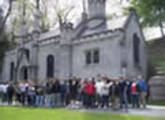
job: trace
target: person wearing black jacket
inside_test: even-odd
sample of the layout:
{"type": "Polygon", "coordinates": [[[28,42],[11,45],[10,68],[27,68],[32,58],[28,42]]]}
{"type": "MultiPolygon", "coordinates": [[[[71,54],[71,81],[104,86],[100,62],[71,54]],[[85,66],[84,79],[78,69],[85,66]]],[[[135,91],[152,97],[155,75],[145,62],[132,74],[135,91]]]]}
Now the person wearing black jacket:
{"type": "Polygon", "coordinates": [[[61,105],[64,106],[67,104],[67,99],[66,101],[67,97],[68,89],[67,82],[65,81],[61,81],[60,89],[61,101],[61,105]]]}
{"type": "Polygon", "coordinates": [[[115,110],[119,109],[119,101],[120,91],[119,86],[116,79],[115,81],[114,79],[113,83],[110,88],[110,94],[112,102],[112,109],[115,110]]]}
{"type": "Polygon", "coordinates": [[[52,94],[52,106],[55,107],[60,107],[61,105],[61,101],[60,88],[60,82],[57,80],[55,80],[55,82],[53,84],[51,92],[52,94]]]}
{"type": "Polygon", "coordinates": [[[77,82],[76,78],[75,78],[71,80],[70,79],[69,84],[70,98],[72,104],[75,103],[75,102],[77,98],[75,97],[77,97],[78,89],[78,80],[77,82]]]}
{"type": "Polygon", "coordinates": [[[128,105],[127,94],[128,88],[127,81],[125,77],[120,77],[119,87],[120,91],[120,108],[123,109],[123,104],[124,106],[124,108],[127,112],[128,110],[128,105]]]}
{"type": "Polygon", "coordinates": [[[43,103],[44,97],[44,88],[39,82],[35,87],[36,95],[36,99],[35,104],[37,107],[41,107],[42,106],[44,102],[43,103]]]}
{"type": "Polygon", "coordinates": [[[10,84],[7,89],[8,99],[8,104],[12,104],[14,93],[15,90],[14,89],[13,84],[10,84]]]}
{"type": "Polygon", "coordinates": [[[45,89],[45,100],[44,104],[45,102],[45,107],[52,107],[51,104],[51,93],[52,85],[50,81],[49,80],[46,84],[45,89]]]}

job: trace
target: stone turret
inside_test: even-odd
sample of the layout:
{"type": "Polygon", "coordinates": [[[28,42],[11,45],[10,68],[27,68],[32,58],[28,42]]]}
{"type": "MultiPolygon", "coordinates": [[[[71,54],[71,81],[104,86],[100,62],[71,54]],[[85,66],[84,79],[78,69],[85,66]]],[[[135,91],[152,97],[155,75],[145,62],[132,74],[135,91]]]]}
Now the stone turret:
{"type": "Polygon", "coordinates": [[[89,16],[88,14],[89,18],[98,17],[105,17],[106,13],[105,11],[106,7],[106,0],[88,0],[88,12],[89,16]]]}
{"type": "Polygon", "coordinates": [[[22,47],[24,43],[27,39],[27,35],[28,33],[26,20],[25,15],[26,17],[26,5],[24,1],[22,5],[21,19],[21,26],[20,27],[18,37],[19,39],[19,43],[22,47]]]}
{"type": "Polygon", "coordinates": [[[75,32],[74,31],[73,24],[71,23],[63,23],[63,25],[62,23],[60,27],[61,29],[61,33],[60,48],[60,73],[59,78],[62,79],[66,79],[72,77],[72,53],[73,55],[72,50],[72,41],[74,37],[75,32]]]}
{"type": "Polygon", "coordinates": [[[34,17],[33,28],[33,33],[40,33],[41,29],[40,31],[40,21],[41,15],[40,11],[40,7],[39,3],[40,5],[39,1],[41,0],[36,0],[36,8],[34,13],[34,17]]]}
{"type": "Polygon", "coordinates": [[[61,27],[61,44],[71,44],[71,42],[74,36],[74,31],[73,24],[71,22],[67,23],[66,22],[62,24],[61,27]]]}
{"type": "Polygon", "coordinates": [[[82,14],[82,20],[85,21],[86,21],[88,16],[87,13],[87,5],[86,7],[87,3],[86,5],[86,0],[82,0],[83,11],[82,14]]]}
{"type": "Polygon", "coordinates": [[[32,53],[30,54],[32,54],[31,61],[31,79],[33,80],[37,80],[38,78],[37,79],[38,73],[38,54],[39,48],[38,43],[37,43],[41,32],[40,25],[41,20],[40,22],[41,15],[40,10],[40,0],[36,0],[36,8],[34,14],[33,30],[32,32],[34,33],[32,34],[33,40],[33,44],[31,49],[32,53]]]}

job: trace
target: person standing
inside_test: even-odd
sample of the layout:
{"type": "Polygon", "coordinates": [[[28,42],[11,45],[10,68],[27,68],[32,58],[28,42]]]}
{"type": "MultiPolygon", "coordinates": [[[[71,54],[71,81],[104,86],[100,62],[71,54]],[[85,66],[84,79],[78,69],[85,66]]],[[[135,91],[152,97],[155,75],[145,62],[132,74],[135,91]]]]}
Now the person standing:
{"type": "Polygon", "coordinates": [[[110,85],[107,79],[105,78],[104,77],[104,81],[101,91],[102,89],[102,103],[101,107],[104,108],[108,108],[109,106],[109,91],[110,87],[109,89],[110,85]]]}
{"type": "Polygon", "coordinates": [[[61,99],[61,105],[64,106],[68,103],[66,101],[67,97],[67,91],[68,87],[67,89],[68,85],[67,87],[67,81],[61,81],[60,89],[61,99]]]}
{"type": "Polygon", "coordinates": [[[139,95],[140,101],[139,99],[140,102],[143,106],[144,109],[146,107],[146,103],[147,89],[148,89],[146,81],[143,79],[141,75],[139,76],[138,77],[138,83],[140,90],[140,94],[139,95]]]}
{"type": "Polygon", "coordinates": [[[2,92],[2,103],[6,103],[8,99],[7,89],[8,87],[8,83],[7,82],[1,85],[3,86],[1,86],[2,92]]]}
{"type": "Polygon", "coordinates": [[[35,104],[38,108],[39,107],[43,106],[44,98],[44,89],[41,83],[37,83],[35,86],[36,96],[36,100],[35,104]]]}
{"type": "Polygon", "coordinates": [[[119,86],[116,79],[115,81],[114,79],[113,83],[110,88],[110,94],[112,102],[112,109],[114,110],[118,110],[119,108],[119,99],[120,93],[119,86]]]}
{"type": "Polygon", "coordinates": [[[123,109],[123,105],[124,105],[124,109],[125,109],[127,113],[128,109],[128,103],[127,96],[128,86],[126,82],[126,78],[122,76],[123,77],[120,77],[119,87],[120,91],[120,108],[123,109]]]}
{"type": "Polygon", "coordinates": [[[139,108],[139,104],[138,95],[138,89],[139,89],[138,85],[136,81],[136,76],[135,78],[134,76],[133,81],[131,85],[131,90],[132,104],[132,108],[136,108],[135,107],[139,108]]]}
{"type": "Polygon", "coordinates": [[[47,84],[46,82],[45,91],[45,100],[44,104],[45,102],[45,107],[49,107],[48,108],[52,107],[51,104],[51,95],[52,85],[50,81],[48,80],[47,84]]]}
{"type": "Polygon", "coordinates": [[[90,78],[85,85],[84,90],[85,88],[86,100],[86,105],[85,103],[86,106],[84,107],[90,108],[94,107],[92,105],[93,97],[95,93],[95,86],[92,80],[90,78]]]}
{"type": "Polygon", "coordinates": [[[60,82],[57,80],[55,80],[55,82],[52,87],[52,91],[51,89],[53,95],[52,99],[53,97],[52,102],[52,106],[56,107],[60,107],[61,105],[61,101],[60,88],[60,82]]]}
{"type": "Polygon", "coordinates": [[[24,105],[25,105],[26,101],[26,96],[27,98],[26,91],[28,87],[28,85],[25,85],[27,84],[23,81],[21,81],[19,85],[20,92],[21,92],[20,96],[21,104],[24,105]]]}
{"type": "Polygon", "coordinates": [[[28,106],[30,106],[34,107],[35,105],[35,103],[36,99],[35,101],[36,97],[35,99],[36,95],[36,91],[33,83],[29,83],[29,85],[27,89],[28,102],[28,106]]]}
{"type": "Polygon", "coordinates": [[[2,89],[2,83],[0,81],[0,102],[3,102],[1,101],[2,99],[2,91],[3,87],[2,89]]]}
{"type": "Polygon", "coordinates": [[[101,108],[102,98],[102,94],[101,90],[104,83],[105,82],[101,81],[100,77],[96,82],[95,86],[96,88],[96,97],[97,107],[100,108],[101,108]]]}
{"type": "Polygon", "coordinates": [[[15,91],[12,83],[10,83],[7,89],[8,99],[8,104],[12,104],[13,100],[13,98],[15,91]]]}

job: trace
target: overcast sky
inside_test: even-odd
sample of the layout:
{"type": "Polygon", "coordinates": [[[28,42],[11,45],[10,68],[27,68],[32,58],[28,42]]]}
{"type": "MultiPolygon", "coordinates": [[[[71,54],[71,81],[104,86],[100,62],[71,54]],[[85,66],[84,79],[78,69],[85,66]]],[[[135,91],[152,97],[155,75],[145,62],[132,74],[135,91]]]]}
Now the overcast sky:
{"type": "MultiPolygon", "coordinates": [[[[107,0],[107,6],[106,11],[108,15],[116,14],[121,15],[122,13],[123,7],[127,6],[128,5],[128,1],[127,3],[128,0],[124,0],[122,4],[118,4],[120,3],[120,0],[107,0]]],[[[75,19],[75,20],[79,18],[80,18],[80,17],[82,10],[82,0],[67,0],[67,3],[71,3],[75,5],[76,6],[75,10],[74,10],[76,14],[75,19]]],[[[144,30],[146,38],[149,39],[156,38],[154,37],[159,37],[160,35],[160,30],[157,28],[152,28],[154,29],[150,29],[144,30]]],[[[61,2],[61,6],[64,6],[66,4],[66,0],[58,0],[61,2]]],[[[4,2],[8,0],[0,0],[0,5],[3,5],[4,2]]]]}

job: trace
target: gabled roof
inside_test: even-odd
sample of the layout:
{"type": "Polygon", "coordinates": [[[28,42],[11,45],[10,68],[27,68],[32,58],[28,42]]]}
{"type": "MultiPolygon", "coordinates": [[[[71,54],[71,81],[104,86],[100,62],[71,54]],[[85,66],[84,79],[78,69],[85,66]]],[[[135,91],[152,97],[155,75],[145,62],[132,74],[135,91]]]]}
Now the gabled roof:
{"type": "Polygon", "coordinates": [[[109,30],[113,30],[121,28],[124,28],[124,26],[128,18],[128,16],[123,16],[125,17],[119,17],[121,18],[114,19],[107,21],[107,29],[109,30]]]}
{"type": "MultiPolygon", "coordinates": [[[[88,26],[90,25],[88,25],[88,21],[87,20],[86,24],[83,24],[78,25],[78,28],[80,29],[80,25],[83,25],[81,27],[81,28],[80,32],[79,32],[77,37],[81,37],[86,36],[93,34],[96,34],[102,32],[109,31],[113,31],[119,29],[123,29],[129,17],[130,16],[126,16],[122,17],[109,20],[106,20],[104,25],[103,23],[102,26],[99,26],[94,29],[90,29],[88,26]]],[[[95,21],[95,19],[92,20],[95,21]]]]}
{"type": "Polygon", "coordinates": [[[58,27],[57,29],[47,32],[40,34],[39,41],[40,41],[54,37],[55,37],[61,34],[60,29],[58,27]]]}
{"type": "MultiPolygon", "coordinates": [[[[130,16],[130,15],[122,17],[121,17],[108,20],[105,21],[105,24],[102,24],[102,27],[101,25],[93,29],[90,29],[88,23],[91,20],[87,20],[86,22],[83,21],[78,24],[75,28],[75,31],[77,35],[76,34],[75,38],[78,38],[90,35],[99,33],[107,31],[114,31],[118,29],[124,29],[125,25],[126,25],[128,20],[129,20],[130,16]]],[[[60,36],[61,32],[59,26],[57,29],[44,33],[40,34],[39,41],[48,40],[50,38],[51,38],[55,37],[60,36]]],[[[95,19],[92,20],[95,21],[95,19]]],[[[96,19],[98,19],[97,17],[96,19]]]]}

